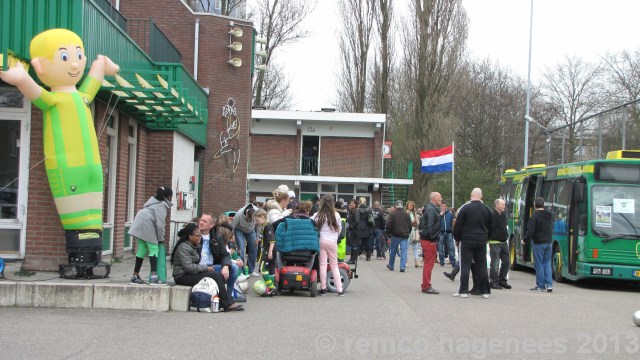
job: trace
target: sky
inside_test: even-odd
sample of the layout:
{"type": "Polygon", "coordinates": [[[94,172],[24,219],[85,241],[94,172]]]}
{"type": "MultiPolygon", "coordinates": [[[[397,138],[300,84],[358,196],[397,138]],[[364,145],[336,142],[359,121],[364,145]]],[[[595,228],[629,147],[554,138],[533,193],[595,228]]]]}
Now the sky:
{"type": "MultiPolygon", "coordinates": [[[[638,18],[640,14],[640,0],[533,0],[533,18],[531,56],[531,81],[535,84],[540,74],[547,68],[553,68],[567,57],[575,56],[590,61],[597,61],[603,54],[625,50],[635,51],[640,48],[640,30],[638,18]]],[[[285,70],[291,81],[291,92],[294,98],[292,110],[317,111],[325,107],[333,107],[336,72],[339,67],[337,38],[339,25],[336,13],[339,0],[319,0],[316,9],[303,23],[312,33],[310,37],[281,49],[275,55],[277,62],[285,66],[285,70]]],[[[528,71],[531,0],[462,0],[469,19],[467,49],[472,58],[481,59],[488,58],[525,79],[528,71]]],[[[407,6],[411,0],[395,0],[396,5],[407,6]]]]}

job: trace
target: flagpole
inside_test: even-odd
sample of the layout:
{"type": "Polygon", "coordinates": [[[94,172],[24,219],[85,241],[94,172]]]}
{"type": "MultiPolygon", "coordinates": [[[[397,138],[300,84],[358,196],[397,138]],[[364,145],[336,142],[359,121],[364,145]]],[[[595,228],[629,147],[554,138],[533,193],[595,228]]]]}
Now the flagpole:
{"type": "Polygon", "coordinates": [[[455,175],[454,177],[455,171],[455,141],[452,141],[452,189],[452,193],[451,208],[455,208],[455,175]]]}

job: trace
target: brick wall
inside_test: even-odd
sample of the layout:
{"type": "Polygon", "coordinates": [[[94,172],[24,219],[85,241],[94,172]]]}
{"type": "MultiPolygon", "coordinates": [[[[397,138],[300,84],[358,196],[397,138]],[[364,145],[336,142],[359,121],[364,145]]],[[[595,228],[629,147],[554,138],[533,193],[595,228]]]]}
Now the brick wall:
{"type": "Polygon", "coordinates": [[[320,149],[320,174],[324,176],[370,177],[374,176],[374,163],[372,154],[374,145],[374,140],[370,138],[351,138],[329,137],[322,137],[320,149]]]}
{"type": "Polygon", "coordinates": [[[249,172],[253,174],[270,174],[299,175],[299,161],[295,161],[299,158],[299,147],[295,136],[251,135],[251,148],[250,167],[249,172]]]}
{"type": "MultiPolygon", "coordinates": [[[[251,63],[252,31],[251,27],[241,26],[244,32],[243,36],[234,40],[243,43],[243,51],[232,56],[242,58],[243,65],[239,69],[227,64],[229,53],[229,18],[215,15],[194,15],[178,0],[164,1],[161,7],[156,0],[138,0],[120,2],[120,12],[129,19],[152,19],[178,49],[182,55],[182,61],[188,72],[193,73],[194,56],[193,52],[196,19],[200,19],[198,82],[202,87],[208,87],[210,91],[208,106],[209,114],[209,124],[207,130],[207,148],[199,157],[201,161],[202,182],[200,186],[202,190],[201,205],[204,210],[216,213],[232,209],[236,210],[244,204],[246,196],[246,173],[251,112],[251,63]],[[240,160],[235,173],[233,169],[233,154],[228,152],[226,160],[224,156],[214,157],[220,148],[220,136],[222,125],[220,119],[222,109],[230,97],[234,99],[240,127],[238,143],[240,160]]],[[[233,19],[236,24],[251,25],[249,22],[233,19]]]]}
{"type": "Polygon", "coordinates": [[[43,145],[43,113],[33,105],[30,134],[31,139],[30,156],[30,163],[31,169],[29,175],[29,189],[27,209],[26,242],[24,265],[26,270],[38,270],[57,271],[59,264],[66,263],[66,251],[65,236],[51,193],[45,171],[43,145]]]}

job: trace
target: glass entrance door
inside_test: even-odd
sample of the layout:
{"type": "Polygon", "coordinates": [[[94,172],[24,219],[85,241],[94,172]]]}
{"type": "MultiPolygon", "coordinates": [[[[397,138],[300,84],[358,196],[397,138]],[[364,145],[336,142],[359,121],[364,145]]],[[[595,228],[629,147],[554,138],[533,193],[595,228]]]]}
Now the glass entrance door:
{"type": "Polygon", "coordinates": [[[18,223],[18,212],[19,188],[20,156],[21,120],[5,120],[0,118],[0,165],[0,205],[0,253],[7,254],[18,254],[20,249],[20,228],[15,228],[18,223]]]}
{"type": "Polygon", "coordinates": [[[0,87],[0,255],[5,258],[20,258],[24,256],[25,244],[24,221],[27,195],[26,190],[28,183],[28,162],[30,141],[29,137],[30,111],[29,103],[25,101],[23,96],[16,88],[6,87],[0,87]]]}

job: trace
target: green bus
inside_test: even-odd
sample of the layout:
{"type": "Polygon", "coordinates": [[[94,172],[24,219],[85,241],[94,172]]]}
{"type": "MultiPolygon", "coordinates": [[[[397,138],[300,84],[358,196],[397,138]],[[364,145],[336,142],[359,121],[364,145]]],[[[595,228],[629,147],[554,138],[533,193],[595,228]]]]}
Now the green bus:
{"type": "Polygon", "coordinates": [[[511,268],[533,267],[532,243],[521,244],[526,230],[526,225],[534,210],[534,198],[539,197],[545,198],[545,208],[553,213],[552,267],[554,280],[560,282],[564,279],[575,280],[591,278],[640,281],[640,150],[622,151],[609,152],[606,159],[584,161],[552,166],[532,165],[518,171],[509,169],[502,175],[500,196],[505,200],[508,223],[511,268]]]}

